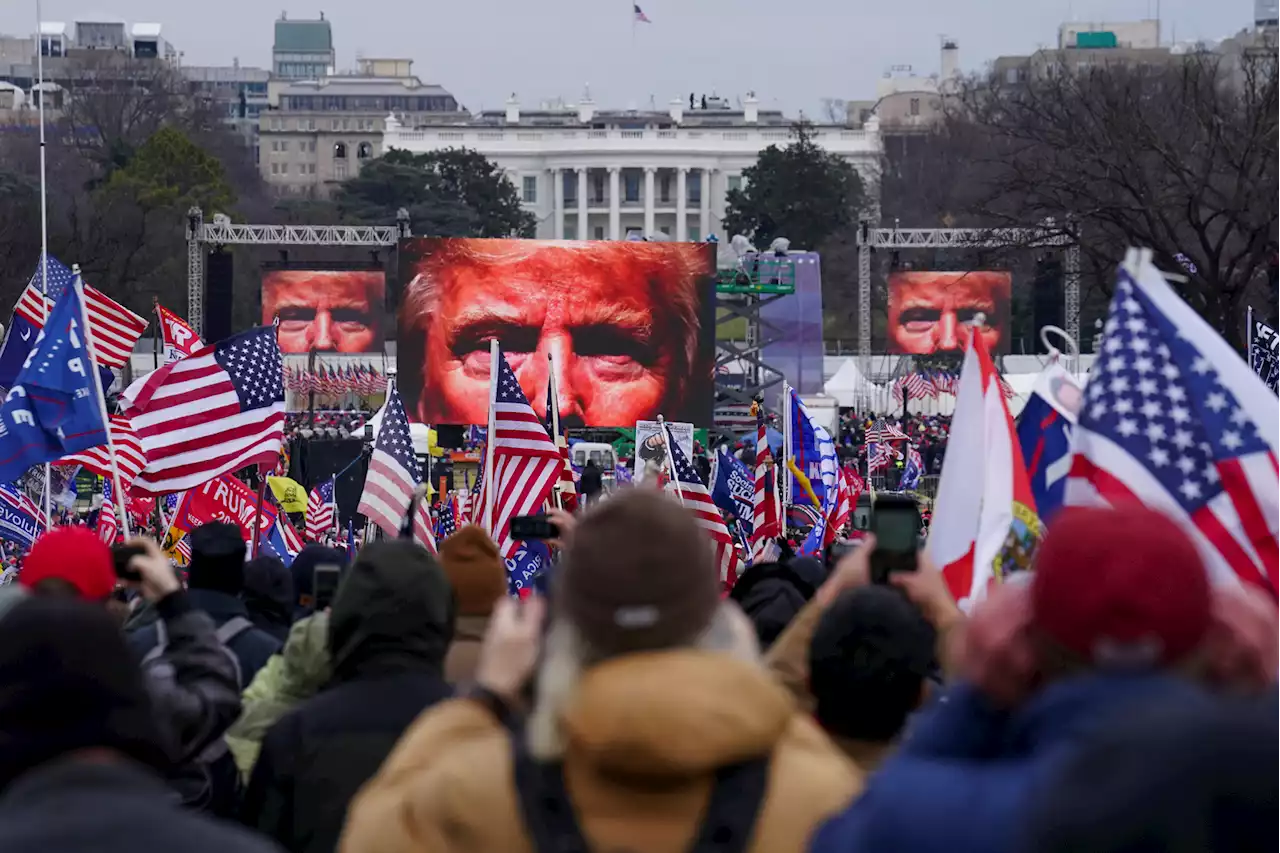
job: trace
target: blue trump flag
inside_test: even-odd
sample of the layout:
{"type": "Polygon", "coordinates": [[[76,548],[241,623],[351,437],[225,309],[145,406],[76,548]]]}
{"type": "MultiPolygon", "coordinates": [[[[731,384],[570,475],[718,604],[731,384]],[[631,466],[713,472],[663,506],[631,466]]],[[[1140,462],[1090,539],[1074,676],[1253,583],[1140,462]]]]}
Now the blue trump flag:
{"type": "Polygon", "coordinates": [[[1039,517],[1047,523],[1064,504],[1066,480],[1071,461],[1071,434],[1083,393],[1075,379],[1058,364],[1049,364],[1037,379],[1032,392],[1018,419],[1016,431],[1039,517]]]}
{"type": "Polygon", "coordinates": [[[12,481],[33,465],[49,462],[68,454],[105,444],[107,438],[82,321],[81,300],[76,287],[66,287],[59,298],[0,409],[0,481],[12,481]]]}
{"type": "Polygon", "coordinates": [[[30,500],[20,493],[12,486],[0,484],[0,539],[8,540],[27,548],[31,547],[40,529],[40,524],[36,516],[25,507],[30,504],[30,500]]]}
{"type": "Polygon", "coordinates": [[[744,463],[720,449],[717,455],[712,478],[711,498],[717,507],[734,515],[737,519],[745,534],[749,538],[753,530],[754,520],[754,472],[744,463]]]}
{"type": "Polygon", "coordinates": [[[520,589],[533,588],[541,591],[550,562],[550,549],[544,541],[538,540],[518,541],[515,557],[504,561],[508,570],[509,594],[518,596],[520,589]]]}

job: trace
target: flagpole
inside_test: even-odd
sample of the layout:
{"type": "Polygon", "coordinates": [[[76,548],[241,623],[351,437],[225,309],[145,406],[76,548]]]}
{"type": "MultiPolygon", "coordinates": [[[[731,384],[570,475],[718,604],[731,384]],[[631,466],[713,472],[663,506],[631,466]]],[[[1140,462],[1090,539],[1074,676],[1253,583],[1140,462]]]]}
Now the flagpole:
{"type": "Polygon", "coordinates": [[[153,296],[153,311],[156,316],[156,328],[153,337],[153,370],[158,370],[160,365],[160,342],[162,331],[162,318],[159,311],[158,298],[153,296]]]}
{"type": "MultiPolygon", "coordinates": [[[[49,313],[47,276],[48,270],[48,226],[47,203],[45,110],[45,95],[43,70],[42,17],[42,7],[41,0],[36,0],[37,29],[36,40],[36,51],[38,70],[39,156],[41,229],[41,289],[42,299],[41,314],[46,323],[49,313]]],[[[44,505],[46,530],[51,529],[53,522],[51,511],[51,469],[49,463],[44,463],[44,505]]]]}
{"type": "Polygon", "coordinates": [[[493,522],[496,491],[493,473],[494,453],[496,435],[495,414],[498,366],[500,346],[496,338],[491,341],[491,361],[485,468],[483,472],[485,483],[483,490],[485,497],[484,517],[486,528],[492,537],[495,533],[493,522]]]}
{"type": "Polygon", "coordinates": [[[1254,365],[1253,358],[1253,341],[1254,331],[1253,310],[1250,304],[1247,308],[1246,354],[1245,359],[1252,371],[1254,365]]]}
{"type": "Polygon", "coordinates": [[[674,484],[677,496],[682,506],[685,504],[679,478],[674,468],[673,449],[675,442],[674,436],[664,419],[663,415],[659,414],[657,420],[662,431],[666,446],[665,460],[669,472],[670,482],[674,484]]]}
{"type": "Polygon", "coordinates": [[[783,472],[782,492],[781,496],[784,506],[790,506],[792,497],[792,480],[787,463],[793,457],[792,414],[791,385],[784,380],[782,387],[783,439],[783,451],[781,465],[783,472]]]}
{"type": "MultiPolygon", "coordinates": [[[[79,304],[80,319],[90,363],[87,368],[92,377],[99,410],[107,440],[116,510],[125,539],[131,536],[125,505],[125,494],[122,488],[114,442],[111,433],[111,422],[107,411],[100,373],[97,365],[96,352],[87,312],[79,266],[75,264],[73,272],[72,286],[79,304]]],[[[48,488],[48,468],[46,464],[46,488],[48,488]]]]}
{"type": "MultiPolygon", "coordinates": [[[[556,378],[556,366],[553,352],[548,352],[549,379],[548,390],[550,397],[548,408],[551,413],[552,441],[558,452],[560,437],[558,403],[558,384],[556,378]]],[[[558,509],[564,509],[560,489],[559,479],[553,488],[554,505],[558,509]]]]}

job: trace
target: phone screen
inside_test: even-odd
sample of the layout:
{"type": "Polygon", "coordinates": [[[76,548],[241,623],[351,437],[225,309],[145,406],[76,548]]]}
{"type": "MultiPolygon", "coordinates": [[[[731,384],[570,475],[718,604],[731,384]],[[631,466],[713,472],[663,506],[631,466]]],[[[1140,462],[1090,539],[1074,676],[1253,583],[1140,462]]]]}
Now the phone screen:
{"type": "Polygon", "coordinates": [[[544,516],[516,516],[511,519],[510,526],[510,534],[512,539],[525,540],[532,540],[553,539],[559,537],[559,528],[544,516]]]}
{"type": "Polygon", "coordinates": [[[877,512],[874,526],[877,539],[877,547],[886,551],[897,553],[913,552],[917,550],[919,527],[918,513],[909,507],[891,507],[877,512]]]}
{"type": "Polygon", "coordinates": [[[314,568],[313,581],[314,609],[319,612],[331,606],[339,584],[341,573],[341,567],[335,564],[319,564],[314,568]]]}

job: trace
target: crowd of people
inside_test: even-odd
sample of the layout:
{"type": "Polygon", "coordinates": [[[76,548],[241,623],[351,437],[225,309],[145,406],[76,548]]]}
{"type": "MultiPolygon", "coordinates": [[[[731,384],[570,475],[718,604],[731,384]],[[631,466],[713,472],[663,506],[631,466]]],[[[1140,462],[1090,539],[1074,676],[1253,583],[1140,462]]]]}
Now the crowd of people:
{"type": "Polygon", "coordinates": [[[880,415],[874,412],[860,413],[853,409],[842,409],[840,413],[840,424],[837,448],[843,464],[855,467],[862,474],[866,473],[866,454],[867,432],[879,421],[906,434],[910,443],[915,446],[921,455],[926,475],[936,476],[940,474],[949,435],[951,416],[910,414],[904,417],[890,414],[880,415]]]}
{"type": "Polygon", "coordinates": [[[1261,851],[1277,844],[1277,620],[1274,600],[1250,590],[1213,585],[1193,541],[1169,518],[1141,506],[1066,510],[1051,522],[1033,572],[1008,578],[966,615],[923,553],[916,570],[872,582],[873,537],[831,561],[792,557],[750,567],[726,597],[707,537],[689,510],[655,490],[629,487],[575,515],[553,510],[555,555],[546,596],[508,597],[506,564],[485,530],[463,525],[432,553],[405,539],[370,542],[355,554],[311,544],[291,564],[247,556],[238,527],[214,522],[191,532],[191,561],[182,578],[149,539],[110,549],[85,527],[44,533],[25,556],[17,583],[0,588],[0,838],[6,851],[173,850],[377,853],[501,851],[1011,851],[1261,851]]]}

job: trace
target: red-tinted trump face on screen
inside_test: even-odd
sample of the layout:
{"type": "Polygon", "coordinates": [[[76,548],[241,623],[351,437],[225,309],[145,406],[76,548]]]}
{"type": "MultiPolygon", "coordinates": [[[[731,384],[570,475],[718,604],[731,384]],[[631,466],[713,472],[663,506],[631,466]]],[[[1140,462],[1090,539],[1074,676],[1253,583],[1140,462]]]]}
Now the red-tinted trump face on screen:
{"type": "Polygon", "coordinates": [[[980,313],[983,317],[981,333],[990,352],[1002,352],[1006,348],[1010,306],[1011,276],[1008,272],[992,271],[951,272],[935,271],[892,272],[888,284],[889,299],[888,322],[889,352],[918,355],[961,350],[963,338],[960,327],[973,321],[980,313]]]}
{"type": "Polygon", "coordinates": [[[383,348],[382,316],[385,297],[385,274],[381,271],[275,270],[264,275],[262,290],[262,321],[265,326],[279,319],[277,334],[281,351],[285,353],[306,353],[311,351],[352,353],[381,352],[383,348]]]}
{"type": "Polygon", "coordinates": [[[400,262],[406,284],[399,315],[398,362],[402,385],[409,411],[423,422],[437,424],[483,424],[487,420],[491,340],[497,340],[537,414],[545,412],[549,371],[555,369],[560,418],[570,426],[628,426],[661,413],[671,420],[707,421],[712,404],[714,356],[711,267],[710,247],[673,243],[431,239],[402,244],[400,262]]]}

